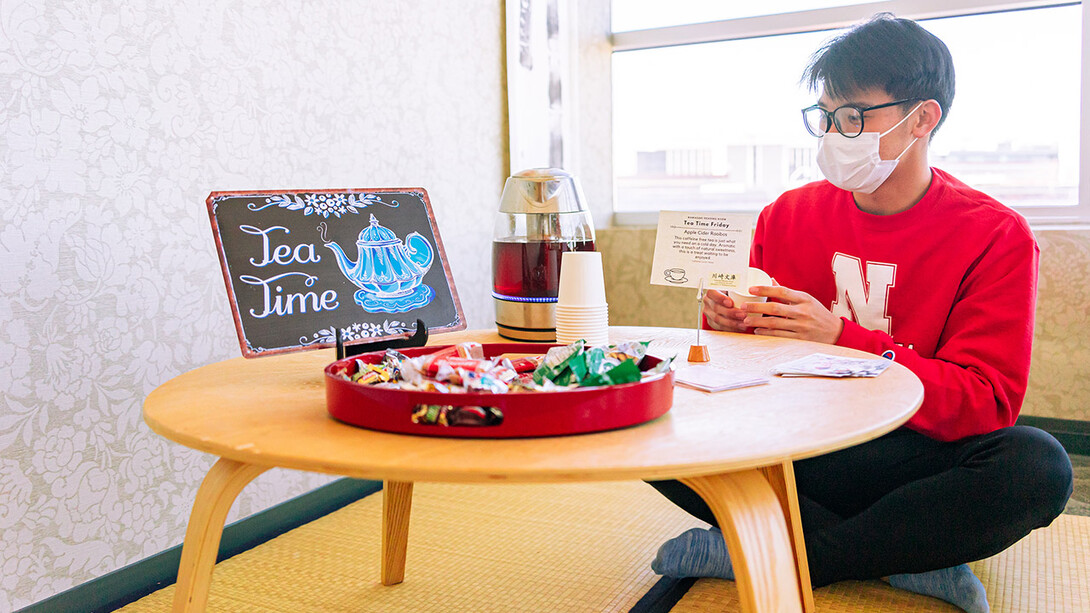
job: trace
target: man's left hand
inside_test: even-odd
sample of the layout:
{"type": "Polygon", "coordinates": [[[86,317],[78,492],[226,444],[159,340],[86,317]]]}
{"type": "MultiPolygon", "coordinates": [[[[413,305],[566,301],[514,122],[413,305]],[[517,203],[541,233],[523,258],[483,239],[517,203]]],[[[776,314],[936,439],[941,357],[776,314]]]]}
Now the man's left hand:
{"type": "Polygon", "coordinates": [[[747,314],[743,323],[754,328],[755,334],[810,340],[835,345],[843,329],[843,320],[830,312],[827,308],[807,293],[780,286],[756,286],[749,289],[752,295],[764,296],[770,301],[747,303],[741,305],[747,314]]]}

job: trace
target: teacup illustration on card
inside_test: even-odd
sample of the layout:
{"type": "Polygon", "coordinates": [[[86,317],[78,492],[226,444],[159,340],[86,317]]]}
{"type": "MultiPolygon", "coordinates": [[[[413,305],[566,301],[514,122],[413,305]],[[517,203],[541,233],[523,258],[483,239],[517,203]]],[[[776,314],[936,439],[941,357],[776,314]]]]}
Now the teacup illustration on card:
{"type": "Polygon", "coordinates": [[[682,268],[675,268],[664,269],[663,273],[665,280],[671,283],[684,283],[688,281],[686,277],[686,271],[682,268]]]}

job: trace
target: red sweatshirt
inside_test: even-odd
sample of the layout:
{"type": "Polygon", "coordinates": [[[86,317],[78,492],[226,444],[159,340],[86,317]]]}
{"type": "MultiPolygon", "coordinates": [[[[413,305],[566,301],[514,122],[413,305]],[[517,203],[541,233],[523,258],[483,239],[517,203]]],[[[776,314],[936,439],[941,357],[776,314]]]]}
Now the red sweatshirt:
{"type": "Polygon", "coordinates": [[[864,213],[856,207],[851,193],[822,180],[786,193],[759,214],[750,263],[772,275],[780,285],[809,293],[846,322],[837,344],[877,354],[892,350],[895,360],[913,371],[922,380],[926,394],[921,408],[906,425],[937,440],[952,441],[1014,424],[1022,404],[1029,372],[1036,294],[1039,249],[1026,221],[1014,211],[935,168],[931,185],[924,197],[908,211],[886,217],[864,213]]]}

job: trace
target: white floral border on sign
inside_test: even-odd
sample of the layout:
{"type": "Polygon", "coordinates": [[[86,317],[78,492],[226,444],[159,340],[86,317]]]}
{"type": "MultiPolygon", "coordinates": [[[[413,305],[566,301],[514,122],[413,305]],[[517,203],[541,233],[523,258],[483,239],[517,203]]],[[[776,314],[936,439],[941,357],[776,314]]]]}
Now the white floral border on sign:
{"type": "MultiPolygon", "coordinates": [[[[366,338],[395,335],[416,330],[414,326],[410,326],[404,322],[387,320],[381,324],[373,323],[355,323],[348,327],[341,328],[342,339],[346,342],[366,338]]],[[[313,333],[311,340],[304,336],[300,338],[300,343],[304,345],[337,342],[335,326],[331,326],[313,333]]]]}
{"type": "MultiPolygon", "coordinates": [[[[273,195],[265,198],[265,204],[248,203],[247,207],[252,211],[260,211],[271,206],[275,206],[292,210],[302,210],[304,215],[315,214],[327,219],[331,214],[338,218],[345,213],[358,214],[358,209],[363,209],[374,204],[382,204],[394,209],[401,205],[396,199],[385,203],[378,194],[361,194],[337,192],[331,193],[314,193],[294,193],[273,195]]],[[[222,201],[235,196],[219,196],[212,200],[212,209],[214,213],[222,201]]]]}
{"type": "Polygon", "coordinates": [[[266,205],[249,204],[248,208],[252,211],[259,211],[273,205],[290,210],[302,210],[305,215],[315,214],[327,218],[331,213],[338,218],[343,214],[351,213],[358,214],[357,208],[365,208],[373,204],[383,204],[394,209],[400,205],[397,200],[393,200],[389,203],[385,202],[376,194],[364,194],[359,196],[353,193],[309,193],[307,194],[284,194],[271,196],[265,199],[266,205]]]}

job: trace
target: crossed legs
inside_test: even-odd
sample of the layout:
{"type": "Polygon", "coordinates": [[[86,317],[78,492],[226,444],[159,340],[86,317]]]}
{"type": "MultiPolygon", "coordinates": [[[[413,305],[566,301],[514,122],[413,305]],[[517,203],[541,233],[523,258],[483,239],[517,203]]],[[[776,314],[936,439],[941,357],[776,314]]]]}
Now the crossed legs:
{"type": "MultiPolygon", "coordinates": [[[[903,427],[878,439],[834,453],[796,462],[794,466],[811,579],[815,588],[845,579],[868,579],[948,568],[994,555],[1008,547],[1036,528],[1047,526],[1063,509],[1072,489],[1071,463],[1062,447],[1048,434],[1033,428],[1016,426],[950,443],[936,441],[903,427]]],[[[700,498],[678,481],[651,482],[652,486],[693,515],[715,526],[714,517],[700,498]]]]}

